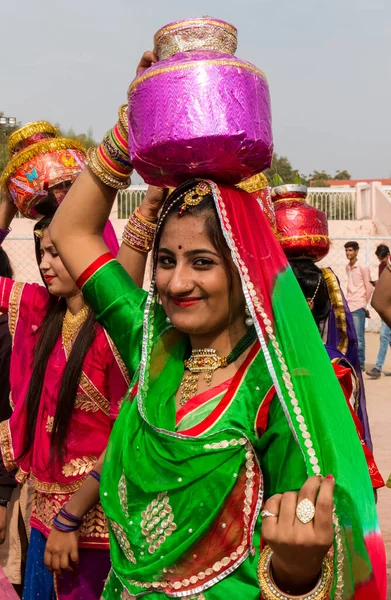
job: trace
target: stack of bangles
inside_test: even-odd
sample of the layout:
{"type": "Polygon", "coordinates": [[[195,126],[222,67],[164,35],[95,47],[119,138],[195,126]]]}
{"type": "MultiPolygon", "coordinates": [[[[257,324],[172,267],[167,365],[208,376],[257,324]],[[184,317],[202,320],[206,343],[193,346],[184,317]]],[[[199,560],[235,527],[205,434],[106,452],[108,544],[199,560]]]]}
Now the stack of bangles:
{"type": "Polygon", "coordinates": [[[119,109],[118,113],[119,119],[116,125],[109,131],[105,135],[101,144],[97,147],[91,148],[87,150],[87,157],[89,167],[92,171],[102,182],[110,187],[117,189],[126,189],[130,184],[130,178],[133,168],[129,158],[128,149],[127,105],[122,105],[119,109]]]}
{"type": "Polygon", "coordinates": [[[1,245],[9,233],[10,233],[11,229],[12,228],[4,229],[0,228],[0,247],[1,245]]]}
{"type": "Polygon", "coordinates": [[[316,587],[306,594],[301,594],[298,596],[283,592],[277,587],[274,581],[271,570],[271,560],[273,552],[269,546],[266,546],[261,554],[258,569],[258,575],[261,593],[263,600],[291,600],[295,599],[306,600],[328,600],[333,580],[333,568],[331,560],[327,555],[323,561],[323,565],[321,575],[316,587]]]}
{"type": "Polygon", "coordinates": [[[146,219],[141,213],[139,208],[137,208],[130,218],[124,230],[123,237],[123,242],[131,248],[145,253],[150,251],[152,246],[156,230],[156,224],[146,219]]]}
{"type": "MultiPolygon", "coordinates": [[[[63,506],[55,517],[53,521],[53,527],[57,530],[61,532],[67,533],[77,531],[81,526],[83,522],[83,517],[79,517],[72,514],[63,506]],[[61,517],[69,523],[65,523],[58,518],[61,517]]],[[[99,472],[93,470],[88,474],[100,483],[100,476],[99,472]]]]}

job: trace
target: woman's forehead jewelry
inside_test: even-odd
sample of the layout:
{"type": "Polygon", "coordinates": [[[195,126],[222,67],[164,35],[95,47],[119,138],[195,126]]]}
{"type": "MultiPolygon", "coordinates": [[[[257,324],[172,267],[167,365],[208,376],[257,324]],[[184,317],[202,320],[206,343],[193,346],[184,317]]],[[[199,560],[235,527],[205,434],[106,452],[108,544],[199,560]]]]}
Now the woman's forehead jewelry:
{"type": "Polygon", "coordinates": [[[35,237],[39,239],[43,239],[44,229],[39,229],[41,230],[36,230],[34,233],[35,237]]]}
{"type": "Polygon", "coordinates": [[[196,206],[201,203],[205,196],[213,194],[210,186],[207,182],[203,181],[198,183],[195,187],[191,189],[184,195],[183,199],[183,203],[180,208],[178,214],[180,217],[187,210],[188,206],[196,206]]]}

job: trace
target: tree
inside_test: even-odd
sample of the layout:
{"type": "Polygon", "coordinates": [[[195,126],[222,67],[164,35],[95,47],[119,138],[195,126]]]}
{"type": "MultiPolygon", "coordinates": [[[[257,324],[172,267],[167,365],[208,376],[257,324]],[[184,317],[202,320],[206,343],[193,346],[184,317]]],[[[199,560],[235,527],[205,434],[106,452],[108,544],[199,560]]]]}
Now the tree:
{"type": "Polygon", "coordinates": [[[309,174],[309,183],[310,187],[330,187],[328,180],[329,180],[333,178],[327,173],[323,170],[324,171],[319,171],[315,170],[310,176],[309,174]]]}
{"type": "Polygon", "coordinates": [[[337,171],[334,177],[332,178],[335,180],[349,180],[351,179],[351,175],[347,170],[343,170],[341,171],[337,171]]]}
{"type": "Polygon", "coordinates": [[[270,185],[273,185],[273,175],[278,174],[282,179],[286,183],[294,183],[297,176],[298,171],[294,170],[288,158],[284,156],[279,156],[274,152],[272,164],[271,168],[264,172],[268,180],[270,185]]]}
{"type": "Polygon", "coordinates": [[[93,146],[96,146],[97,144],[93,137],[93,132],[91,128],[87,128],[87,133],[77,134],[72,128],[65,130],[61,129],[61,128],[57,123],[56,125],[60,131],[62,137],[72,138],[77,140],[83,145],[85,149],[87,149],[93,146]]]}

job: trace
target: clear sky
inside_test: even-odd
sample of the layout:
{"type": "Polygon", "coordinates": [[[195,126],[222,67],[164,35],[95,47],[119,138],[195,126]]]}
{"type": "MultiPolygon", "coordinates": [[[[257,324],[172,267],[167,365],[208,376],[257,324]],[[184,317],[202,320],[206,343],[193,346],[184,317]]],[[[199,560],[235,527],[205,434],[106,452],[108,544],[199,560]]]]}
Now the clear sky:
{"type": "Polygon", "coordinates": [[[41,119],[58,122],[65,128],[72,127],[80,134],[91,127],[96,140],[115,122],[117,106],[125,101],[128,84],[133,78],[138,60],[144,50],[152,48],[153,35],[158,28],[171,21],[189,17],[209,15],[232,22],[239,30],[238,56],[252,62],[266,72],[271,90],[275,147],[279,154],[288,156],[295,168],[304,173],[324,169],[332,173],[338,169],[348,169],[354,178],[383,178],[391,175],[391,0],[200,0],[189,2],[185,0],[62,0],[2,0],[0,15],[0,111],[23,122],[41,119]]]}

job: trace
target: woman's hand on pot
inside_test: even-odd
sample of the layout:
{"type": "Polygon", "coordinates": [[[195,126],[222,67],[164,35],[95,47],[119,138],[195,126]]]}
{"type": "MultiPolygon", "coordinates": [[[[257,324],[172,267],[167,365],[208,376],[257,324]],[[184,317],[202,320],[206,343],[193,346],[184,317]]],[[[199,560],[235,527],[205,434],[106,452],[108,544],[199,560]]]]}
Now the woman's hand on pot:
{"type": "Polygon", "coordinates": [[[317,581],[321,573],[322,563],[334,540],[333,515],[334,502],[333,498],[335,481],[332,476],[323,477],[315,476],[309,478],[304,484],[299,493],[289,492],[272,496],[265,504],[264,509],[277,516],[264,516],[262,524],[262,537],[273,551],[272,562],[272,571],[276,583],[283,591],[288,589],[293,593],[306,593],[317,581]],[[297,516],[297,508],[300,502],[307,499],[315,506],[314,518],[304,524],[297,516]]]}
{"type": "Polygon", "coordinates": [[[146,51],[141,58],[136,70],[137,75],[139,74],[153,65],[159,60],[157,55],[152,51],[146,51]]]}
{"type": "Polygon", "coordinates": [[[143,216],[147,219],[153,221],[157,219],[159,212],[168,193],[168,188],[155,187],[149,184],[147,192],[140,206],[140,211],[143,216]]]}

